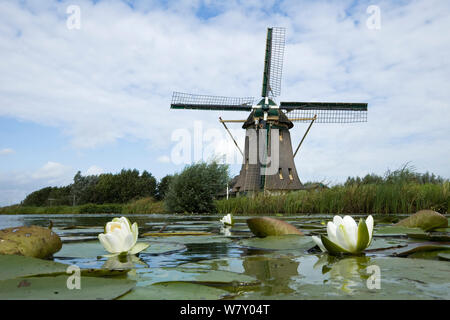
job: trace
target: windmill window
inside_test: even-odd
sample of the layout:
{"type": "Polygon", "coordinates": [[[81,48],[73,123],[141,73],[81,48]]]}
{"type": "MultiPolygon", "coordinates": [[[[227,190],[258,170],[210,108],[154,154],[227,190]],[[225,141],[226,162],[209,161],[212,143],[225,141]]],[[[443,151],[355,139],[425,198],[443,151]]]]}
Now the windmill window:
{"type": "Polygon", "coordinates": [[[292,168],[290,168],[288,169],[289,173],[289,178],[292,182],[293,179],[292,170],[292,168]]]}
{"type": "Polygon", "coordinates": [[[283,133],[281,130],[279,133],[279,141],[283,141],[283,133]]]}
{"type": "Polygon", "coordinates": [[[248,170],[249,163],[249,159],[247,158],[246,157],[245,165],[245,169],[248,170]]]}
{"type": "Polygon", "coordinates": [[[279,168],[279,172],[278,170],[280,180],[283,180],[282,169],[283,168],[279,168]]]}

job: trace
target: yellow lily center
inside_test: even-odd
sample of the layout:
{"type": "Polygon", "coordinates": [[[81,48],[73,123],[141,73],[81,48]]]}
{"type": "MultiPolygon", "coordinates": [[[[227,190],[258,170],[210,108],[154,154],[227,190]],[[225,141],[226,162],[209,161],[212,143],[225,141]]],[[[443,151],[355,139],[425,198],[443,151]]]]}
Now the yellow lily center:
{"type": "Polygon", "coordinates": [[[117,229],[121,229],[121,225],[119,224],[113,224],[110,229],[110,232],[113,232],[117,227],[117,229]]]}

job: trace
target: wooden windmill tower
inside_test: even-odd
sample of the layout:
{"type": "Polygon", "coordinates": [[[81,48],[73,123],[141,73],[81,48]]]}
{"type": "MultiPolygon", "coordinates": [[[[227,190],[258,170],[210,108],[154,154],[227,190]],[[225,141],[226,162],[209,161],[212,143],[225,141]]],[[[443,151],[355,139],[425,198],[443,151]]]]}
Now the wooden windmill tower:
{"type": "Polygon", "coordinates": [[[261,99],[256,105],[253,97],[240,98],[191,94],[174,92],[171,105],[171,109],[190,109],[224,111],[247,111],[251,113],[246,120],[220,120],[232,137],[226,126],[225,122],[244,122],[242,128],[246,130],[246,135],[244,152],[236,145],[243,156],[243,162],[239,176],[233,187],[233,192],[240,193],[245,193],[261,191],[276,192],[301,189],[302,185],[299,179],[295,165],[294,158],[300,146],[313,123],[339,123],[362,122],[367,121],[367,103],[306,102],[281,102],[277,104],[273,98],[280,95],[282,70],[285,41],[285,28],[274,27],[267,30],[267,34],[261,99]],[[293,122],[310,122],[309,126],[294,154],[289,130],[293,127],[293,122]]]}

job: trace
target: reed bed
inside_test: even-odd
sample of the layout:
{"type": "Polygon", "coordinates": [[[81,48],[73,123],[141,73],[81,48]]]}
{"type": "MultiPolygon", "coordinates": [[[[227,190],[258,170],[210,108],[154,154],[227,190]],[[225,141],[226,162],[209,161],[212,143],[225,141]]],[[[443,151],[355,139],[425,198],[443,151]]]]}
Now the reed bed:
{"type": "Polygon", "coordinates": [[[330,213],[335,214],[410,214],[422,209],[430,209],[447,214],[450,210],[450,183],[447,181],[439,184],[431,183],[420,184],[400,182],[396,183],[362,184],[339,185],[323,189],[297,191],[279,195],[270,195],[258,194],[252,197],[241,197],[217,200],[216,205],[218,213],[223,214],[229,213],[250,215],[267,214],[308,214],[315,213],[326,214],[330,213]]]}

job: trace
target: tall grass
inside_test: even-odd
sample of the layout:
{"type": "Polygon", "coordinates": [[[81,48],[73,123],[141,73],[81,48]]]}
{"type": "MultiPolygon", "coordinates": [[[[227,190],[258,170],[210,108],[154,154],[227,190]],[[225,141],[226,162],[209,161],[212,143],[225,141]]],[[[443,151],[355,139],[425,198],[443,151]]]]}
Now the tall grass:
{"type": "Polygon", "coordinates": [[[383,214],[413,213],[422,209],[431,209],[443,213],[450,212],[450,185],[448,181],[440,184],[422,184],[407,182],[339,185],[327,189],[303,190],[280,195],[266,196],[260,193],[254,197],[242,197],[232,198],[228,200],[224,199],[216,201],[217,211],[222,214],[228,213],[239,214],[268,214],[272,213],[293,214],[323,213],[344,214],[348,213],[383,214]]]}
{"type": "Polygon", "coordinates": [[[138,214],[165,213],[164,205],[162,201],[156,201],[150,197],[146,197],[141,199],[136,200],[122,206],[122,213],[127,214],[138,214]]]}
{"type": "Polygon", "coordinates": [[[164,213],[163,202],[152,199],[154,198],[146,197],[123,204],[88,204],[77,206],[28,206],[16,205],[0,208],[0,214],[70,214],[101,213],[130,214],[136,213],[140,214],[164,213]]]}

